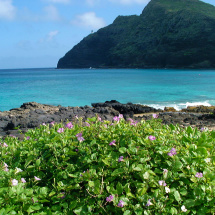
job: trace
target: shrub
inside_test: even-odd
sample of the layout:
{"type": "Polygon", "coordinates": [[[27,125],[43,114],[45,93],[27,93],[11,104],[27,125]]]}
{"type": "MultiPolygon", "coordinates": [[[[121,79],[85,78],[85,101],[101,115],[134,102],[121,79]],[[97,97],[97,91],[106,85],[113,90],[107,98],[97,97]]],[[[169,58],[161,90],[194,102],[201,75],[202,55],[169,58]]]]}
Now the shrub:
{"type": "Polygon", "coordinates": [[[75,124],[68,123],[67,125],[59,124],[42,125],[38,128],[27,131],[25,139],[21,141],[13,137],[8,137],[1,141],[0,150],[0,214],[72,214],[99,214],[148,215],[161,214],[215,214],[215,188],[215,166],[215,131],[199,130],[188,127],[184,129],[173,125],[163,125],[159,119],[152,119],[148,121],[135,122],[131,120],[127,122],[120,116],[114,118],[114,122],[102,121],[99,117],[90,119],[83,124],[80,118],[75,124]]]}

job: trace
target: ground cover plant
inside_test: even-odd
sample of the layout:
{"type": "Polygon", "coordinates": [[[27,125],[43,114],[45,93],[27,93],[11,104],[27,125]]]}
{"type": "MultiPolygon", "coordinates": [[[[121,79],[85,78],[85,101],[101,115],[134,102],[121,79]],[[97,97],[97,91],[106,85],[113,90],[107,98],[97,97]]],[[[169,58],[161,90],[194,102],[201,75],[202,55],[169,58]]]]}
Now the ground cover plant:
{"type": "Polygon", "coordinates": [[[113,122],[103,121],[97,116],[84,122],[80,119],[73,123],[69,122],[65,125],[52,123],[42,125],[38,128],[27,132],[25,139],[21,141],[14,137],[8,137],[0,142],[0,214],[75,214],[79,215],[90,214],[94,215],[99,214],[147,215],[162,214],[215,214],[215,208],[215,166],[215,131],[209,131],[203,128],[200,130],[189,127],[183,129],[176,125],[163,125],[156,114],[150,121],[135,122],[131,119],[127,121],[120,115],[113,118],[113,122]]]}

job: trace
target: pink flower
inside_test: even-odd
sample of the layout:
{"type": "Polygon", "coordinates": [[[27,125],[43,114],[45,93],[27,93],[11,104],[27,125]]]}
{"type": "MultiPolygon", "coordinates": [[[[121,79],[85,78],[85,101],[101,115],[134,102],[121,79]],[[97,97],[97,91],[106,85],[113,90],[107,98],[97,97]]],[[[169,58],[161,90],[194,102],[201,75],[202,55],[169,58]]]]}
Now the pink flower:
{"type": "Polygon", "coordinates": [[[198,178],[202,178],[203,177],[203,173],[201,173],[197,172],[195,176],[198,178]]]}
{"type": "Polygon", "coordinates": [[[165,181],[162,180],[158,182],[160,186],[166,186],[166,185],[165,181]]]}
{"type": "Polygon", "coordinates": [[[134,121],[129,124],[135,126],[138,124],[138,121],[134,121]]]}
{"type": "Polygon", "coordinates": [[[73,128],[73,124],[70,122],[66,124],[66,127],[70,129],[73,128]]]}
{"type": "Polygon", "coordinates": [[[111,195],[105,199],[107,200],[105,201],[109,202],[113,201],[113,198],[115,198],[111,195]]]}
{"type": "Polygon", "coordinates": [[[64,128],[60,128],[56,131],[59,133],[63,133],[64,132],[64,128]]]}
{"type": "Polygon", "coordinates": [[[12,135],[8,135],[11,137],[16,138],[16,136],[11,134],[12,135]]]}
{"type": "Polygon", "coordinates": [[[98,121],[102,122],[100,121],[102,121],[101,117],[97,116],[98,121]]]}
{"type": "Polygon", "coordinates": [[[122,162],[123,160],[123,156],[120,156],[118,160],[118,162],[122,162]]]}
{"type": "Polygon", "coordinates": [[[159,117],[159,115],[157,114],[152,114],[153,118],[155,118],[155,119],[159,117]]]}
{"type": "Polygon", "coordinates": [[[27,136],[26,139],[29,140],[30,138],[30,136],[27,136]]]}
{"type": "Polygon", "coordinates": [[[8,147],[8,146],[4,141],[3,146],[4,147],[8,147]]]}
{"type": "Polygon", "coordinates": [[[14,186],[18,185],[18,180],[14,179],[12,181],[12,185],[14,186]]]}
{"type": "Polygon", "coordinates": [[[34,177],[36,181],[42,180],[41,179],[35,176],[34,177]]]}
{"type": "Polygon", "coordinates": [[[21,178],[22,183],[26,183],[26,180],[23,178],[21,178]]]}
{"type": "Polygon", "coordinates": [[[119,122],[119,117],[117,116],[116,115],[113,119],[114,121],[119,122]]]}
{"type": "Polygon", "coordinates": [[[5,162],[4,164],[4,171],[8,172],[9,171],[8,166],[5,162]]]}
{"type": "Polygon", "coordinates": [[[152,205],[151,200],[152,199],[149,199],[146,205],[147,207],[151,205],[152,205]]]}
{"type": "Polygon", "coordinates": [[[112,142],[111,141],[109,145],[117,145],[115,143],[117,142],[114,140],[112,142]]]}
{"type": "Polygon", "coordinates": [[[90,124],[87,122],[85,122],[85,125],[88,127],[90,127],[90,124]]]}
{"type": "Polygon", "coordinates": [[[151,135],[147,138],[152,141],[156,139],[156,137],[151,135]]]}
{"type": "Polygon", "coordinates": [[[176,154],[176,149],[174,148],[172,148],[168,154],[170,156],[176,155],[177,153],[176,154]]]}
{"type": "Polygon", "coordinates": [[[168,171],[167,169],[163,169],[163,172],[164,174],[169,172],[168,171]]]}
{"type": "Polygon", "coordinates": [[[42,125],[46,126],[46,123],[42,123],[42,125]]]}
{"type": "Polygon", "coordinates": [[[55,123],[55,121],[53,121],[49,124],[53,126],[55,123]]]}
{"type": "Polygon", "coordinates": [[[200,130],[201,132],[205,131],[205,128],[203,126],[200,130]]]}
{"type": "Polygon", "coordinates": [[[123,117],[124,119],[123,114],[119,114],[118,118],[121,119],[123,119],[123,117]]]}
{"type": "Polygon", "coordinates": [[[125,202],[121,200],[120,200],[118,204],[118,207],[124,207],[125,202]]]}
{"type": "Polygon", "coordinates": [[[85,140],[82,136],[82,133],[78,133],[76,136],[79,142],[81,142],[85,140]]]}

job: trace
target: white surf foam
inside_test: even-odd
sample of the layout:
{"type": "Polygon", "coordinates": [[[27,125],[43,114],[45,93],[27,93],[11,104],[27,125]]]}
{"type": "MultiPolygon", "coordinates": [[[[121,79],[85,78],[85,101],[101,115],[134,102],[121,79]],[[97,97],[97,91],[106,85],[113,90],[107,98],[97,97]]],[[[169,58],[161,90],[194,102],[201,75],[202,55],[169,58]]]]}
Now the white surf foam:
{"type": "Polygon", "coordinates": [[[145,105],[158,109],[162,109],[163,111],[165,107],[172,107],[176,109],[178,111],[182,109],[187,108],[189,106],[199,106],[201,105],[206,106],[210,106],[212,105],[208,102],[210,101],[204,101],[202,102],[194,102],[178,103],[179,104],[175,103],[170,103],[166,102],[157,104],[145,104],[145,105]]]}

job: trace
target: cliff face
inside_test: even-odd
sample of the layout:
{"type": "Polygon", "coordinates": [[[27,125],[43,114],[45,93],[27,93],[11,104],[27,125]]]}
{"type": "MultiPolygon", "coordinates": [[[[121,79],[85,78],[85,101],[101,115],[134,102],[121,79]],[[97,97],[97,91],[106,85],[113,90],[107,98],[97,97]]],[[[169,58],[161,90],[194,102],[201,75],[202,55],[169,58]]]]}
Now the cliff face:
{"type": "Polygon", "coordinates": [[[70,50],[64,57],[59,60],[57,68],[87,68],[91,67],[102,68],[190,68],[206,68],[215,67],[215,7],[209,4],[204,3],[198,0],[152,0],[144,9],[140,16],[118,16],[112,24],[99,30],[95,33],[88,36],[70,50]]]}

